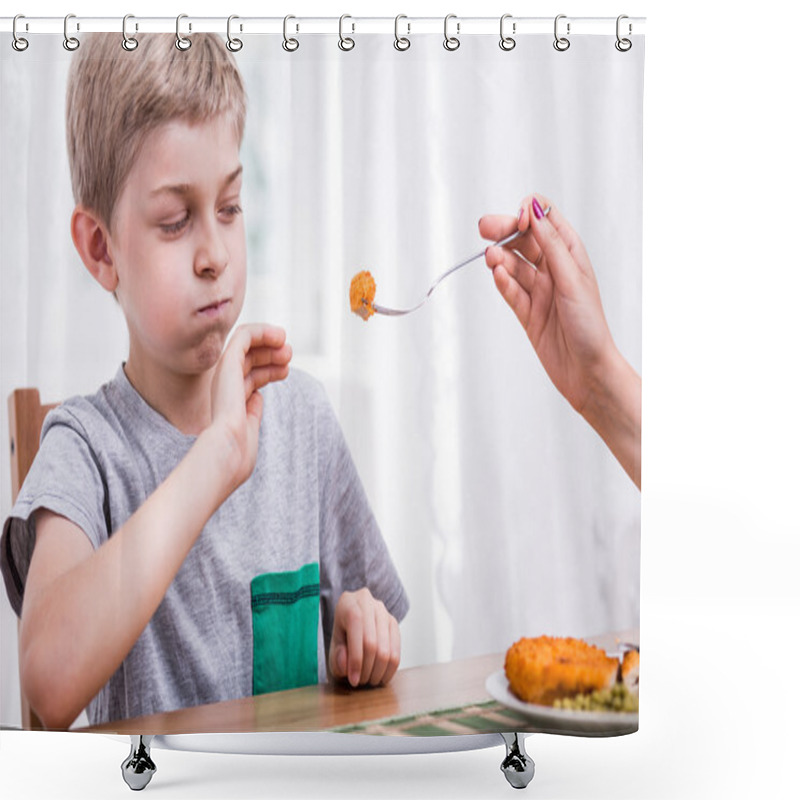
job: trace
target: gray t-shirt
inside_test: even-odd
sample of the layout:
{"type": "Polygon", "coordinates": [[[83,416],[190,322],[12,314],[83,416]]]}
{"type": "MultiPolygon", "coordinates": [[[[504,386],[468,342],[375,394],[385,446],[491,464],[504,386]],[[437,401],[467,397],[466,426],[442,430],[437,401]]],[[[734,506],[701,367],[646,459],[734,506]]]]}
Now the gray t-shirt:
{"type": "MultiPolygon", "coordinates": [[[[335,607],[339,594],[366,586],[399,621],[408,611],[408,600],[372,514],[339,425],[318,381],[294,369],[286,380],[266,386],[257,462],[252,476],[223,503],[201,532],[156,611],[129,654],[86,710],[91,724],[251,695],[254,689],[254,616],[258,603],[272,598],[280,609],[288,598],[308,597],[308,586],[276,592],[262,589],[257,602],[251,595],[251,581],[258,576],[301,571],[311,564],[318,578],[317,646],[317,677],[323,681],[335,607]]],[[[8,597],[17,615],[21,613],[25,582],[35,542],[33,512],[46,508],[76,523],[97,549],[129,518],[184,457],[196,439],[181,433],[146,403],[129,382],[122,367],[114,378],[93,396],[69,399],[49,414],[44,423],[40,449],[3,530],[0,556],[8,597]]]]}

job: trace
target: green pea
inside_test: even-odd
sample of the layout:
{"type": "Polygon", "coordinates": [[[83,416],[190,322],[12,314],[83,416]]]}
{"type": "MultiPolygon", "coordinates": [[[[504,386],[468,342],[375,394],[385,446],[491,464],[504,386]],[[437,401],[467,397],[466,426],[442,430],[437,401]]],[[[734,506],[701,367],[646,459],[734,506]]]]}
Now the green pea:
{"type": "Polygon", "coordinates": [[[594,690],[590,692],[576,695],[571,698],[560,698],[554,702],[553,707],[564,710],[593,711],[638,712],[638,697],[632,694],[624,684],[616,684],[611,688],[594,690]]]}

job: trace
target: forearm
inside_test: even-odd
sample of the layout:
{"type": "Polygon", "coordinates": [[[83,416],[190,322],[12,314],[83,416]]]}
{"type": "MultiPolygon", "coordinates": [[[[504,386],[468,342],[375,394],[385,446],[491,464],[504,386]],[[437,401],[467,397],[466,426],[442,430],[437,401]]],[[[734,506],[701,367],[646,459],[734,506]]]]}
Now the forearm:
{"type": "Polygon", "coordinates": [[[614,351],[607,367],[601,370],[602,377],[595,382],[591,397],[582,412],[584,417],[600,436],[637,487],[641,489],[641,419],[642,415],[641,378],[637,373],[618,352],[614,351]]]}
{"type": "Polygon", "coordinates": [[[224,444],[210,429],[202,434],[184,459],[128,521],[122,525],[106,543],[40,591],[24,604],[21,637],[21,668],[25,693],[48,727],[66,728],[120,665],[151,618],[204,525],[230,491],[224,444]]]}

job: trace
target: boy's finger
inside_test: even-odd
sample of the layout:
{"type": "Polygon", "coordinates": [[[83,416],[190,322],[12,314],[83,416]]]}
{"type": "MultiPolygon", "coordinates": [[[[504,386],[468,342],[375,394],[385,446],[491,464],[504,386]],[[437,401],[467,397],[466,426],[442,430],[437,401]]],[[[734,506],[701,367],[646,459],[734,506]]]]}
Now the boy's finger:
{"type": "Polygon", "coordinates": [[[287,378],[289,373],[289,369],[288,365],[272,365],[264,367],[257,367],[251,370],[244,378],[245,396],[248,398],[269,383],[278,382],[287,378]]]}
{"type": "Polygon", "coordinates": [[[399,667],[401,654],[401,641],[399,625],[395,617],[390,616],[390,661],[388,669],[383,678],[383,684],[388,683],[393,677],[399,667]]]}
{"type": "Polygon", "coordinates": [[[399,660],[395,655],[392,628],[397,622],[387,611],[382,617],[380,625],[381,635],[379,639],[378,655],[376,659],[376,665],[370,681],[372,685],[379,685],[388,683],[396,671],[399,660]]]}
{"type": "Polygon", "coordinates": [[[365,682],[373,686],[379,685],[386,670],[389,657],[389,650],[388,627],[385,613],[378,611],[375,620],[376,624],[375,655],[372,668],[366,675],[365,682]]]}
{"type": "Polygon", "coordinates": [[[271,348],[277,350],[281,349],[285,345],[286,335],[284,330],[276,326],[264,324],[246,324],[238,327],[233,333],[226,349],[226,353],[235,353],[238,362],[244,365],[250,352],[259,348],[271,348]]]}
{"type": "Polygon", "coordinates": [[[362,662],[360,672],[358,676],[358,683],[363,684],[367,684],[371,682],[371,676],[376,664],[376,659],[378,648],[378,633],[374,611],[370,609],[361,615],[362,621],[362,662]]]}
{"type": "Polygon", "coordinates": [[[337,678],[338,677],[343,678],[347,676],[347,659],[348,655],[346,646],[341,645],[336,648],[334,656],[334,662],[332,666],[332,670],[337,678]]]}
{"type": "Polygon", "coordinates": [[[281,328],[264,324],[243,324],[236,328],[230,339],[230,346],[235,346],[246,352],[254,347],[263,346],[281,347],[285,341],[285,333],[281,328]]]}
{"type": "Polygon", "coordinates": [[[347,654],[347,677],[350,685],[354,687],[358,686],[361,675],[363,659],[363,627],[361,613],[353,613],[348,616],[348,622],[346,630],[347,654]]]}
{"type": "Polygon", "coordinates": [[[347,677],[347,649],[344,637],[344,632],[340,625],[338,618],[335,616],[328,661],[329,668],[332,676],[338,679],[347,677]]]}
{"type": "Polygon", "coordinates": [[[286,341],[286,333],[284,329],[279,326],[263,323],[248,323],[242,325],[237,328],[236,334],[240,333],[248,340],[250,347],[261,346],[267,346],[277,348],[281,347],[286,341]]]}
{"type": "Polygon", "coordinates": [[[285,366],[289,364],[293,355],[293,350],[289,344],[284,344],[281,348],[259,347],[250,350],[247,354],[244,361],[243,368],[245,374],[249,371],[254,368],[266,366],[285,366]]]}
{"type": "Polygon", "coordinates": [[[250,393],[246,400],[245,405],[246,412],[248,416],[253,422],[254,432],[257,433],[263,414],[263,399],[258,390],[250,393]]]}

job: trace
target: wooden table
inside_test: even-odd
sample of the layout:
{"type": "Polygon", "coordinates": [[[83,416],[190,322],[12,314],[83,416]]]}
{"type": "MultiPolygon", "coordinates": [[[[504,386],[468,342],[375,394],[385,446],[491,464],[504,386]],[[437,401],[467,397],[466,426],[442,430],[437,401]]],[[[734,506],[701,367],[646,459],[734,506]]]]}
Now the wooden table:
{"type": "MultiPolygon", "coordinates": [[[[436,709],[454,708],[491,701],[484,684],[488,676],[504,666],[504,652],[399,670],[388,686],[356,689],[341,685],[322,684],[123,720],[80,729],[84,731],[126,734],[161,734],[325,731],[347,725],[401,716],[416,715],[436,709]]],[[[619,641],[638,643],[638,631],[627,631],[588,638],[591,642],[612,650],[619,641]]]]}

